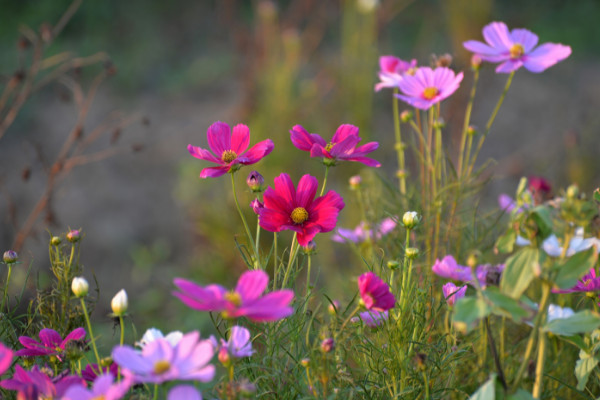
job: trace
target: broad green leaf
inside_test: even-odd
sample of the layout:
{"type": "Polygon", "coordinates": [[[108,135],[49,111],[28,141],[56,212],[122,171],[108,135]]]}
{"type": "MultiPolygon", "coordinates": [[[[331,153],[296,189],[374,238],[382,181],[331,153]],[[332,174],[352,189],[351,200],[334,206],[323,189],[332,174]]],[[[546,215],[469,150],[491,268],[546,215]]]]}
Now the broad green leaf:
{"type": "Polygon", "coordinates": [[[570,336],[580,333],[586,333],[592,331],[600,326],[600,314],[587,310],[585,310],[574,314],[568,318],[560,319],[556,319],[546,324],[543,329],[546,331],[559,335],[570,336]]]}
{"type": "Polygon", "coordinates": [[[589,272],[591,268],[595,265],[598,259],[598,255],[594,247],[592,247],[585,251],[577,253],[572,256],[564,263],[553,266],[553,269],[558,269],[558,274],[554,282],[560,289],[567,289],[573,287],[582,276],[589,272]]]}
{"type": "Polygon", "coordinates": [[[508,316],[519,323],[522,318],[529,316],[531,314],[522,307],[519,301],[499,292],[498,288],[494,287],[489,287],[483,292],[485,297],[492,303],[494,304],[494,308],[492,309],[492,313],[504,316],[508,316]]]}
{"type": "Polygon", "coordinates": [[[519,389],[514,393],[506,396],[505,399],[508,400],[533,400],[533,399],[532,395],[528,392],[522,389],[519,389]]]}
{"type": "Polygon", "coordinates": [[[550,213],[546,206],[540,205],[532,209],[530,217],[534,220],[540,231],[542,238],[545,238],[552,234],[552,221],[550,213]]]}
{"type": "Polygon", "coordinates": [[[474,322],[490,314],[490,308],[483,299],[472,297],[464,297],[457,301],[454,307],[453,322],[458,329],[464,332],[467,332],[472,329],[474,322]]]}
{"type": "Polygon", "coordinates": [[[500,236],[496,242],[495,246],[495,250],[500,253],[510,253],[513,251],[515,242],[517,237],[516,231],[511,227],[504,235],[500,236]]]}
{"type": "Polygon", "coordinates": [[[564,341],[572,344],[579,348],[581,350],[588,350],[589,346],[585,343],[581,336],[577,335],[572,335],[574,336],[558,336],[560,339],[564,341]]]}
{"type": "Polygon", "coordinates": [[[490,379],[477,390],[470,398],[470,400],[495,400],[496,396],[496,374],[491,374],[490,379]]]}
{"type": "Polygon", "coordinates": [[[575,371],[574,371],[578,381],[577,388],[578,390],[583,391],[587,383],[589,376],[600,360],[595,357],[588,357],[580,359],[576,362],[575,371]]]}
{"type": "Polygon", "coordinates": [[[502,275],[500,286],[502,292],[518,300],[535,276],[534,272],[539,266],[539,249],[528,247],[524,247],[507,260],[505,269],[502,275]]]}

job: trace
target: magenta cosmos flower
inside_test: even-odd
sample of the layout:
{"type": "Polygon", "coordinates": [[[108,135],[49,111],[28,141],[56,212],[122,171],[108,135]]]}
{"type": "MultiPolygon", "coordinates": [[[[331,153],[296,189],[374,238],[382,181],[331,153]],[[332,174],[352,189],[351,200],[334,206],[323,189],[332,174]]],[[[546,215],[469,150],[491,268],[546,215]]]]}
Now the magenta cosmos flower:
{"type": "Polygon", "coordinates": [[[364,324],[368,326],[373,328],[378,326],[382,324],[389,319],[389,312],[387,311],[381,312],[373,310],[369,310],[359,314],[359,319],[363,321],[364,324]]]}
{"type": "Polygon", "coordinates": [[[405,75],[403,79],[399,82],[398,87],[405,94],[398,94],[397,97],[414,107],[424,110],[428,109],[433,105],[445,99],[454,93],[458,89],[459,85],[463,78],[463,73],[456,74],[450,69],[446,67],[437,67],[434,71],[429,67],[421,67],[416,70],[415,75],[405,75]]]}
{"type": "Polygon", "coordinates": [[[26,348],[17,351],[16,356],[33,356],[58,355],[59,361],[64,351],[66,346],[69,341],[76,341],[85,338],[87,332],[82,328],[76,328],[63,339],[61,337],[54,329],[43,328],[39,334],[40,342],[37,341],[29,337],[23,336],[19,337],[19,342],[26,348]]]}
{"type": "Polygon", "coordinates": [[[339,160],[359,162],[372,167],[380,167],[381,163],[371,158],[365,157],[365,155],[372,152],[378,148],[378,142],[370,142],[357,147],[358,144],[362,139],[358,136],[359,128],[353,125],[348,124],[344,124],[339,126],[329,144],[319,134],[312,134],[307,131],[300,125],[295,125],[290,132],[291,142],[299,149],[305,151],[309,151],[311,157],[323,157],[325,165],[334,165],[339,160]]]}
{"type": "Polygon", "coordinates": [[[32,370],[28,371],[17,364],[15,368],[15,372],[12,378],[0,382],[0,387],[8,390],[17,391],[19,395],[16,397],[19,399],[35,400],[36,399],[50,399],[61,398],[67,389],[73,385],[84,384],[85,382],[82,378],[74,375],[62,376],[55,380],[52,379],[40,371],[38,366],[34,366],[32,370]]]}
{"type": "Polygon", "coordinates": [[[7,347],[2,343],[0,341],[0,375],[1,375],[9,369],[12,364],[13,359],[14,355],[14,351],[11,349],[7,347]]]}
{"type": "Polygon", "coordinates": [[[147,344],[141,352],[129,346],[118,346],[113,349],[112,354],[113,359],[117,364],[133,373],[135,382],[142,383],[161,383],[174,380],[191,380],[207,382],[213,379],[215,372],[215,367],[209,363],[214,354],[214,348],[210,340],[201,340],[198,331],[187,333],[174,347],[165,339],[158,339],[147,344]]]}
{"type": "Polygon", "coordinates": [[[444,278],[460,281],[467,282],[471,281],[473,277],[470,267],[464,266],[459,265],[452,255],[447,255],[441,260],[437,259],[432,267],[432,271],[437,275],[444,278]]]}
{"type": "Polygon", "coordinates": [[[228,124],[221,122],[216,122],[209,127],[207,133],[208,144],[212,153],[207,150],[196,146],[188,145],[188,150],[191,155],[197,158],[219,164],[219,166],[204,168],[200,174],[200,178],[217,177],[231,171],[235,172],[238,169],[243,165],[248,165],[253,164],[259,161],[273,150],[273,142],[269,139],[262,141],[258,143],[248,150],[250,138],[250,133],[249,128],[245,125],[241,124],[235,125],[232,132],[228,124]]]}
{"type": "Polygon", "coordinates": [[[399,81],[403,79],[404,74],[412,72],[416,67],[418,60],[414,59],[408,62],[394,56],[387,55],[385,56],[381,56],[379,60],[380,70],[379,74],[380,82],[375,85],[375,91],[379,91],[384,88],[397,87],[399,81]]]}
{"type": "Polygon", "coordinates": [[[538,42],[538,36],[526,29],[513,29],[510,33],[505,23],[501,22],[493,22],[483,27],[483,35],[487,44],[474,40],[464,41],[463,46],[468,50],[473,52],[486,62],[502,63],[495,70],[499,73],[509,73],[515,71],[523,66],[531,72],[538,73],[567,58],[571,53],[571,48],[562,44],[546,43],[535,48],[538,42]]]}
{"type": "Polygon", "coordinates": [[[341,196],[334,191],[328,191],[325,195],[315,199],[318,185],[317,179],[309,175],[305,175],[300,179],[297,190],[288,174],[283,173],[278,177],[274,179],[274,189],[269,187],[264,194],[264,207],[258,210],[259,214],[259,224],[263,229],[273,232],[279,232],[285,230],[293,230],[297,235],[298,243],[302,246],[307,246],[317,233],[330,231],[334,229],[337,222],[337,216],[345,205],[341,196]]]}
{"type": "Polygon", "coordinates": [[[174,283],[181,292],[172,293],[189,307],[201,311],[207,311],[222,312],[225,318],[236,318],[244,316],[256,322],[268,322],[287,317],[293,313],[293,308],[288,305],[293,298],[293,291],[288,289],[276,291],[261,296],[268,286],[269,278],[266,272],[259,270],[243,272],[234,291],[229,291],[220,285],[214,284],[203,287],[193,282],[179,278],[174,279],[174,283]]]}
{"type": "Polygon", "coordinates": [[[91,389],[87,389],[84,385],[79,384],[70,386],[66,391],[61,400],[96,400],[100,399],[105,400],[117,400],[122,398],[127,392],[133,383],[133,376],[125,369],[123,379],[119,382],[115,382],[114,376],[110,373],[101,375],[95,380],[91,389]]]}
{"type": "Polygon", "coordinates": [[[367,309],[381,312],[386,311],[394,307],[395,303],[395,299],[394,294],[390,293],[389,286],[374,273],[372,272],[368,272],[361,275],[358,279],[358,285],[362,303],[367,309]]]}
{"type": "Polygon", "coordinates": [[[573,288],[564,290],[553,290],[554,293],[559,293],[594,292],[600,291],[600,277],[597,276],[594,267],[589,272],[582,277],[573,288]]]}
{"type": "Polygon", "coordinates": [[[461,287],[457,287],[453,282],[449,282],[442,286],[443,295],[449,306],[453,306],[458,299],[465,297],[467,286],[465,285],[461,287]]]}

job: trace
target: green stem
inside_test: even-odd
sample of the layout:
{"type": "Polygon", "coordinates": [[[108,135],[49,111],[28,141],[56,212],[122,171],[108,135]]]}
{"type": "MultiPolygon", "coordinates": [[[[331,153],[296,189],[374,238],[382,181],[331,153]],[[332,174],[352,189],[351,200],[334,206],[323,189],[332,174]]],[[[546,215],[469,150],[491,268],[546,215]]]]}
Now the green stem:
{"type": "Polygon", "coordinates": [[[308,254],[307,257],[308,258],[307,263],[307,269],[306,294],[307,300],[306,304],[308,304],[308,297],[310,296],[311,290],[310,280],[311,276],[311,262],[312,258],[310,254],[308,254]]]}
{"type": "Polygon", "coordinates": [[[154,391],[153,400],[157,400],[158,398],[158,389],[159,385],[157,384],[155,384],[154,387],[154,391]]]}
{"type": "Polygon", "coordinates": [[[320,196],[323,196],[325,189],[327,181],[330,165],[326,165],[326,168],[324,177],[322,187],[320,192],[320,196]]]}
{"type": "Polygon", "coordinates": [[[403,315],[405,310],[403,308],[405,300],[407,288],[408,279],[409,273],[408,274],[409,264],[409,260],[407,256],[406,257],[406,252],[410,245],[410,235],[411,229],[406,229],[406,233],[405,246],[404,251],[405,253],[403,261],[402,278],[401,286],[400,303],[400,311],[403,315]]]}
{"type": "Polygon", "coordinates": [[[355,308],[349,315],[345,320],[339,329],[337,333],[334,338],[337,343],[337,338],[339,335],[344,329],[347,324],[351,319],[351,318],[355,316],[357,312],[361,309],[361,305],[360,304],[355,307],[355,308]]]}
{"type": "Polygon", "coordinates": [[[422,374],[424,382],[425,394],[425,400],[429,400],[430,398],[429,388],[429,384],[427,376],[426,371],[423,371],[422,374]]]}
{"type": "MultiPolygon", "coordinates": [[[[4,288],[2,303],[0,307],[0,312],[4,312],[4,305],[5,305],[8,293],[8,288],[11,275],[12,267],[12,262],[11,264],[7,264],[8,270],[7,275],[7,279],[4,288]]],[[[8,306],[7,304],[7,308],[8,310],[8,306]]]]}
{"type": "Polygon", "coordinates": [[[395,139],[396,143],[395,147],[396,149],[398,162],[399,172],[399,177],[400,192],[403,196],[406,195],[406,179],[405,162],[404,145],[401,138],[401,128],[399,115],[398,98],[394,95],[398,94],[398,89],[394,87],[393,106],[393,111],[395,130],[395,139]]]}
{"type": "Polygon", "coordinates": [[[281,288],[285,288],[294,263],[296,259],[298,252],[299,244],[298,246],[297,238],[297,234],[295,231],[293,238],[289,256],[288,263],[284,276],[281,288]]]}
{"type": "Polygon", "coordinates": [[[275,290],[278,281],[279,271],[278,255],[277,250],[277,232],[274,232],[273,247],[273,268],[274,273],[273,288],[275,290]]]}
{"type": "Polygon", "coordinates": [[[101,369],[101,361],[96,345],[95,338],[93,334],[92,328],[89,317],[87,309],[85,302],[83,298],[80,298],[81,303],[84,315],[86,322],[90,335],[90,339],[98,367],[101,369]]]}
{"type": "Polygon", "coordinates": [[[535,378],[536,376],[532,394],[534,399],[539,399],[542,392],[544,364],[545,360],[546,348],[546,336],[540,327],[539,333],[538,348],[538,355],[536,367],[535,378]]]}
{"type": "Polygon", "coordinates": [[[469,166],[467,174],[470,175],[472,171],[478,155],[480,151],[484,141],[488,134],[499,110],[502,104],[514,77],[515,71],[510,73],[508,78],[503,91],[486,125],[484,134],[480,138],[475,152],[469,166]]]}
{"type": "Polygon", "coordinates": [[[465,151],[465,145],[468,134],[468,128],[469,128],[472,109],[476,92],[477,85],[479,77],[479,71],[477,68],[474,72],[473,85],[471,90],[470,95],[465,114],[464,122],[459,155],[458,162],[458,168],[457,175],[460,180],[462,176],[462,170],[465,160],[464,161],[465,151]]]}
{"type": "MultiPolygon", "coordinates": [[[[247,236],[250,246],[255,242],[251,233],[244,215],[241,209],[238,201],[236,192],[235,187],[234,173],[230,173],[231,177],[232,189],[235,203],[239,214],[242,220],[247,236]]],[[[256,264],[252,266],[256,269],[257,264],[263,270],[262,265],[260,259],[257,246],[256,245],[252,248],[255,256],[255,260],[256,264]]]]}

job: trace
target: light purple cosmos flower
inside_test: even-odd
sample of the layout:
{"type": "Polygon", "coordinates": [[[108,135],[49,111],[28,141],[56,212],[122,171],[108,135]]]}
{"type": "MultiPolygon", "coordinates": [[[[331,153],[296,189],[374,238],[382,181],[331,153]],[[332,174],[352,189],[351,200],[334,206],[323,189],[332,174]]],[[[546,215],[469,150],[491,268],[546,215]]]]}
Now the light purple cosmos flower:
{"type": "Polygon", "coordinates": [[[0,375],[1,375],[9,369],[12,364],[13,359],[14,355],[14,351],[11,349],[7,347],[2,343],[0,341],[0,375]]]}
{"type": "Polygon", "coordinates": [[[361,321],[366,325],[370,327],[376,327],[382,324],[389,319],[389,312],[385,311],[381,312],[373,310],[369,310],[358,314],[361,321]]]}
{"type": "Polygon", "coordinates": [[[189,144],[187,148],[190,154],[196,158],[212,162],[220,166],[204,168],[200,174],[200,178],[217,177],[231,171],[235,171],[243,165],[248,165],[253,164],[259,161],[273,150],[274,145],[271,139],[264,140],[258,143],[248,150],[250,138],[250,132],[248,126],[241,124],[235,125],[232,132],[228,124],[221,122],[216,122],[209,127],[207,133],[208,144],[212,152],[189,144]]]}
{"type": "Polygon", "coordinates": [[[40,331],[39,336],[41,343],[29,337],[23,336],[19,337],[19,342],[26,348],[17,351],[16,356],[32,356],[57,355],[60,360],[66,346],[69,341],[76,341],[85,338],[87,332],[82,328],[76,328],[63,339],[60,336],[56,330],[45,328],[40,331]]]}
{"type": "Polygon", "coordinates": [[[396,96],[410,105],[425,111],[435,104],[445,99],[454,93],[458,89],[459,85],[463,78],[463,73],[455,74],[455,72],[446,67],[437,67],[434,71],[429,67],[421,67],[416,70],[415,75],[405,75],[402,80],[398,83],[398,87],[404,93],[396,96]]]}
{"type": "Polygon", "coordinates": [[[164,339],[168,341],[174,347],[180,341],[184,334],[180,331],[175,331],[171,332],[165,336],[161,331],[155,328],[149,328],[144,334],[139,342],[136,342],[136,345],[142,348],[146,346],[149,343],[158,339],[164,339]]]}
{"type": "MultiPolygon", "coordinates": [[[[507,213],[511,213],[518,206],[512,197],[504,193],[501,193],[498,198],[498,202],[499,208],[503,211],[507,213]]],[[[519,213],[523,211],[523,207],[518,207],[515,212],[519,213]]]]}
{"type": "Polygon", "coordinates": [[[442,260],[436,259],[435,263],[432,268],[432,271],[437,275],[444,278],[465,282],[470,282],[473,278],[470,268],[465,266],[458,265],[456,261],[453,256],[447,254],[442,260]]]}
{"type": "Polygon", "coordinates": [[[562,293],[589,292],[593,292],[600,291],[600,277],[597,276],[594,267],[589,272],[582,277],[573,288],[564,290],[555,289],[551,290],[555,293],[562,293]]]}
{"type": "Polygon", "coordinates": [[[356,243],[364,242],[369,238],[374,238],[377,240],[393,231],[397,224],[393,218],[386,218],[376,225],[375,234],[373,234],[373,229],[367,229],[367,224],[363,221],[353,230],[341,228],[337,228],[337,233],[332,236],[332,240],[336,242],[343,243],[350,241],[356,243]]]}
{"type": "Polygon", "coordinates": [[[395,298],[387,284],[373,272],[368,272],[361,275],[358,279],[358,285],[361,298],[361,302],[367,310],[372,310],[381,312],[389,310],[395,306],[395,298]]]}
{"type": "Polygon", "coordinates": [[[457,300],[465,296],[467,288],[467,286],[465,285],[461,287],[457,287],[454,283],[449,282],[442,286],[443,295],[449,306],[453,306],[457,300]]]}
{"type": "Polygon", "coordinates": [[[28,371],[24,370],[18,363],[15,368],[15,372],[12,378],[0,382],[0,387],[9,390],[17,391],[19,394],[18,398],[27,400],[48,399],[60,398],[70,386],[78,384],[83,384],[86,382],[80,377],[71,375],[67,376],[61,376],[54,381],[46,375],[40,371],[38,366],[34,366],[32,370],[28,371]]]}
{"type": "Polygon", "coordinates": [[[402,80],[403,76],[416,68],[417,60],[413,58],[410,62],[402,60],[394,56],[387,55],[385,56],[381,56],[379,60],[380,69],[379,76],[380,82],[375,85],[375,91],[379,91],[384,88],[388,88],[397,87],[400,80],[402,80]]]}
{"type": "Polygon", "coordinates": [[[546,43],[535,48],[538,42],[538,36],[526,29],[513,29],[510,33],[505,23],[501,22],[493,22],[483,27],[483,35],[487,44],[474,40],[470,40],[463,43],[464,48],[478,55],[482,60],[495,63],[501,63],[495,70],[499,73],[509,73],[515,71],[523,66],[531,72],[538,73],[567,58],[571,53],[571,48],[562,44],[546,43]]]}
{"type": "Polygon", "coordinates": [[[167,400],[202,400],[202,396],[200,392],[194,387],[189,385],[178,385],[169,390],[167,397],[167,400]]]}
{"type": "Polygon", "coordinates": [[[172,293],[189,307],[202,311],[209,311],[222,312],[225,318],[236,318],[244,316],[255,322],[268,322],[287,317],[293,313],[293,308],[289,306],[294,294],[292,290],[287,289],[275,291],[261,296],[267,287],[269,280],[267,273],[261,270],[243,272],[234,291],[229,291],[220,285],[214,284],[203,287],[193,282],[179,278],[174,279],[174,283],[181,292],[172,293]]]}
{"type": "Polygon", "coordinates": [[[338,160],[359,162],[372,167],[380,167],[380,162],[370,158],[364,156],[378,148],[378,142],[370,142],[357,147],[358,144],[362,139],[358,136],[359,128],[353,125],[348,124],[344,124],[339,126],[330,142],[326,142],[319,134],[311,134],[299,125],[295,125],[290,132],[291,142],[299,149],[305,151],[309,151],[311,157],[322,157],[327,165],[334,165],[338,160]]]}
{"type": "Polygon", "coordinates": [[[251,336],[249,330],[243,327],[235,325],[237,326],[232,327],[230,331],[230,336],[227,342],[221,338],[221,343],[222,349],[225,349],[230,356],[237,358],[249,357],[255,352],[252,347],[251,336]]]}
{"type": "Polygon", "coordinates": [[[113,349],[112,354],[113,359],[118,365],[134,374],[134,381],[140,383],[146,382],[159,383],[174,380],[194,380],[207,382],[213,379],[215,372],[215,367],[209,363],[214,354],[214,348],[210,340],[199,340],[199,333],[195,331],[183,336],[176,346],[172,346],[166,339],[158,339],[147,344],[140,352],[129,346],[118,346],[113,349]]]}
{"type": "Polygon", "coordinates": [[[133,383],[133,376],[126,370],[124,370],[123,378],[120,382],[116,382],[114,377],[111,373],[101,375],[95,380],[91,389],[87,389],[86,386],[78,384],[70,386],[65,393],[61,400],[95,400],[99,399],[106,400],[117,400],[122,398],[127,392],[133,383]]]}

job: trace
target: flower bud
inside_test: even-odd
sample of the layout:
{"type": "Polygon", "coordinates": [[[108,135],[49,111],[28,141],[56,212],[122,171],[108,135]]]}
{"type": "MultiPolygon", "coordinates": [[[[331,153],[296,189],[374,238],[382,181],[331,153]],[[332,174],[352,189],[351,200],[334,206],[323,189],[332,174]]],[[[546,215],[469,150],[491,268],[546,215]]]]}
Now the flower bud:
{"type": "Polygon", "coordinates": [[[333,303],[329,304],[328,309],[329,314],[331,315],[335,315],[340,306],[340,305],[339,301],[335,300],[334,299],[333,303]]]}
{"type": "Polygon", "coordinates": [[[250,205],[253,210],[255,214],[259,215],[259,213],[260,209],[264,208],[264,204],[257,198],[252,201],[251,201],[250,205]]]}
{"type": "Polygon", "coordinates": [[[411,121],[413,117],[413,115],[412,111],[408,110],[404,110],[400,115],[400,118],[403,123],[407,123],[411,121]]]}
{"type": "Polygon", "coordinates": [[[317,247],[315,242],[313,241],[315,240],[310,240],[307,244],[306,246],[303,246],[303,250],[306,255],[310,255],[315,253],[317,247]]]}
{"type": "Polygon", "coordinates": [[[407,173],[406,170],[402,169],[400,169],[396,171],[396,177],[399,178],[405,178],[407,177],[407,173]]]}
{"type": "Polygon", "coordinates": [[[361,183],[361,179],[360,175],[354,175],[356,176],[352,176],[349,180],[350,189],[355,190],[356,190],[360,187],[361,183]]]}
{"type": "Polygon", "coordinates": [[[81,238],[81,234],[80,230],[71,230],[71,231],[67,233],[66,237],[67,239],[70,243],[74,243],[79,242],[81,238]]]}
{"type": "Polygon", "coordinates": [[[51,245],[56,246],[60,245],[62,241],[60,237],[56,236],[53,236],[50,241],[51,245]]]}
{"type": "Polygon", "coordinates": [[[467,129],[467,133],[469,136],[473,136],[477,134],[477,130],[475,126],[471,125],[469,125],[467,129]]]}
{"type": "Polygon", "coordinates": [[[402,221],[406,229],[412,229],[418,225],[421,220],[421,218],[416,211],[409,211],[404,214],[403,217],[402,221]]]}
{"type": "Polygon", "coordinates": [[[89,289],[89,285],[86,279],[82,277],[76,277],[72,280],[72,284],[71,288],[76,297],[81,298],[87,296],[89,289]]]}
{"type": "Polygon", "coordinates": [[[244,398],[255,398],[256,389],[256,385],[251,382],[247,381],[249,380],[243,379],[238,385],[239,394],[244,398]]]}
{"type": "Polygon", "coordinates": [[[109,367],[113,364],[113,360],[112,357],[105,357],[100,360],[100,366],[103,368],[109,367]]]}
{"type": "Polygon", "coordinates": [[[435,121],[434,120],[433,127],[435,129],[442,129],[444,128],[446,124],[443,118],[440,118],[435,121]]]}
{"type": "Polygon", "coordinates": [[[579,189],[577,185],[573,184],[568,187],[566,193],[566,197],[570,199],[574,199],[578,197],[579,195],[579,189]]]}
{"type": "Polygon", "coordinates": [[[305,358],[301,360],[300,363],[304,368],[305,366],[305,368],[309,366],[310,360],[309,358],[305,358]]]}
{"type": "Polygon", "coordinates": [[[405,254],[408,259],[415,259],[419,254],[419,250],[418,248],[410,247],[405,249],[405,254]]]}
{"type": "Polygon", "coordinates": [[[218,360],[226,367],[230,365],[231,361],[231,360],[230,356],[226,347],[222,347],[219,349],[218,356],[218,360]]]}
{"type": "Polygon", "coordinates": [[[320,347],[322,352],[324,353],[328,353],[332,351],[335,347],[335,342],[333,338],[325,338],[321,343],[320,347]]]}
{"type": "Polygon", "coordinates": [[[3,255],[3,260],[5,264],[12,264],[18,261],[18,253],[12,250],[7,250],[9,251],[5,251],[3,255]]]}
{"type": "Polygon", "coordinates": [[[481,252],[477,250],[476,250],[472,252],[471,252],[467,258],[466,263],[466,265],[473,269],[478,265],[480,257],[481,257],[481,252]]]}
{"type": "Polygon", "coordinates": [[[111,301],[111,306],[113,313],[117,316],[122,316],[126,313],[128,306],[128,300],[127,295],[124,289],[121,289],[113,298],[111,301]]]}
{"type": "Polygon", "coordinates": [[[482,61],[481,57],[479,55],[475,54],[471,57],[471,66],[474,71],[478,70],[480,68],[482,61]]]}
{"type": "Polygon", "coordinates": [[[256,171],[252,171],[248,176],[246,182],[249,188],[254,192],[262,192],[263,190],[264,178],[260,173],[256,171]]]}
{"type": "Polygon", "coordinates": [[[396,270],[398,267],[399,269],[400,263],[396,260],[389,260],[387,263],[387,267],[392,270],[396,270]]]}

